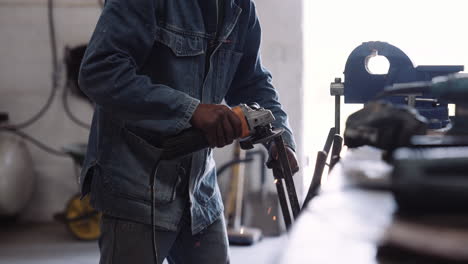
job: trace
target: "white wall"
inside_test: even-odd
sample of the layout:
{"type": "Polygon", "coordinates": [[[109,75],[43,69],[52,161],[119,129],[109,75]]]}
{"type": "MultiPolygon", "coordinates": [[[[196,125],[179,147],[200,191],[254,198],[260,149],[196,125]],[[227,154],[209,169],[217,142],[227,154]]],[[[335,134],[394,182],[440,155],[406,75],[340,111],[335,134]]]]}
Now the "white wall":
{"type": "MultiPolygon", "coordinates": [[[[303,146],[302,135],[303,113],[302,109],[303,105],[302,73],[303,69],[302,34],[302,0],[290,0],[286,1],[276,0],[255,0],[257,10],[262,28],[262,39],[261,52],[264,66],[272,73],[273,78],[273,82],[280,95],[280,101],[288,114],[295,137],[297,145],[297,154],[300,161],[301,169],[303,162],[303,146]]],[[[258,190],[258,164],[255,163],[247,167],[247,181],[251,178],[253,179],[247,184],[251,190],[258,190]]],[[[232,155],[231,147],[216,151],[216,158],[218,165],[228,161],[232,155]]],[[[302,169],[295,177],[296,186],[300,195],[302,191],[302,183],[303,173],[302,169]]],[[[268,169],[267,181],[269,181],[269,189],[274,191],[273,178],[271,173],[268,169]]]]}
{"type": "MultiPolygon", "coordinates": [[[[464,65],[468,68],[468,37],[464,29],[468,22],[466,14],[468,4],[467,0],[449,0],[445,1],[431,0],[419,1],[395,0],[391,1],[379,0],[336,0],[322,1],[304,0],[304,52],[305,56],[304,81],[305,98],[308,102],[304,109],[305,117],[305,132],[307,136],[304,143],[306,155],[310,157],[310,168],[314,166],[316,151],[322,148],[329,128],[334,125],[334,99],[330,96],[329,87],[335,76],[343,78],[343,73],[346,61],[351,51],[363,42],[372,41],[384,41],[396,46],[408,55],[415,65],[464,65]]],[[[344,122],[347,115],[363,106],[357,105],[345,105],[342,114],[342,133],[344,128],[344,122]]]]}
{"type": "MultiPolygon", "coordinates": [[[[20,122],[28,118],[40,108],[46,100],[51,88],[51,57],[48,32],[46,0],[0,0],[0,93],[0,110],[9,112],[13,123],[20,122]]],[[[302,104],[301,97],[302,71],[301,0],[282,1],[278,0],[258,0],[257,3],[264,30],[263,55],[265,64],[273,73],[275,83],[280,93],[283,104],[290,115],[293,128],[296,132],[299,156],[302,156],[301,139],[302,104]]],[[[34,169],[38,178],[36,189],[30,204],[21,216],[25,220],[44,221],[52,219],[53,213],[63,210],[65,203],[70,196],[78,191],[71,160],[52,156],[30,145],[30,149],[33,155],[34,169]]],[[[57,27],[57,38],[61,58],[65,44],[72,46],[88,42],[100,12],[96,0],[56,0],[55,16],[57,27]]],[[[87,140],[88,131],[76,126],[67,119],[58,97],[51,108],[43,119],[25,131],[58,150],[68,143],[83,142],[87,140]]],[[[82,120],[89,120],[92,112],[87,105],[81,102],[72,100],[71,106],[82,120]]],[[[219,165],[231,157],[230,149],[216,151],[216,158],[219,165]]],[[[61,72],[62,84],[65,75],[61,72]]],[[[58,96],[63,92],[60,88],[58,96]]]]}
{"type": "MultiPolygon", "coordinates": [[[[51,77],[52,71],[48,27],[46,0],[12,1],[0,0],[0,69],[0,111],[6,111],[10,113],[12,123],[21,122],[37,112],[47,99],[51,86],[51,77]]],[[[21,217],[28,220],[40,221],[52,219],[53,213],[63,210],[65,203],[78,189],[72,161],[67,158],[62,158],[49,155],[33,146],[28,145],[33,157],[35,171],[37,176],[36,187],[32,200],[21,217]]],[[[56,2],[55,16],[56,20],[59,55],[61,59],[65,45],[78,45],[87,41],[94,26],[100,11],[95,1],[82,1],[62,0],[56,2]]],[[[60,88],[57,98],[43,119],[24,131],[54,148],[59,149],[67,144],[87,141],[88,131],[76,126],[66,118],[60,99],[62,92],[60,88]]],[[[84,120],[90,120],[91,110],[86,104],[72,100],[71,107],[76,110],[78,116],[84,120]]],[[[64,70],[61,75],[63,85],[64,70]]]]}

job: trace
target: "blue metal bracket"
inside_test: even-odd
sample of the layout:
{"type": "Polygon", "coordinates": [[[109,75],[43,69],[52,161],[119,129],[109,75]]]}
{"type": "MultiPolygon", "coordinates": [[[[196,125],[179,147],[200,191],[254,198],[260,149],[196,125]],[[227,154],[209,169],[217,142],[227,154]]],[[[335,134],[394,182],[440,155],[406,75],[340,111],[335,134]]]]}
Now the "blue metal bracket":
{"type": "MultiPolygon", "coordinates": [[[[375,98],[376,95],[383,91],[384,87],[397,83],[402,83],[418,81],[428,81],[437,76],[441,76],[459,72],[464,70],[464,66],[460,65],[452,66],[422,66],[414,67],[414,64],[406,54],[398,48],[385,42],[365,42],[352,51],[347,60],[344,73],[345,77],[344,90],[345,103],[365,103],[375,98]],[[390,64],[389,70],[387,74],[373,74],[368,70],[367,64],[370,58],[377,55],[383,56],[387,58],[390,64]]],[[[446,104],[436,103],[430,100],[418,100],[415,106],[421,114],[430,120],[432,128],[441,128],[446,126],[449,122],[448,108],[446,104]]],[[[389,98],[390,102],[398,104],[407,104],[406,98],[402,97],[389,98]]],[[[424,96],[417,98],[431,99],[435,98],[424,96]]]]}

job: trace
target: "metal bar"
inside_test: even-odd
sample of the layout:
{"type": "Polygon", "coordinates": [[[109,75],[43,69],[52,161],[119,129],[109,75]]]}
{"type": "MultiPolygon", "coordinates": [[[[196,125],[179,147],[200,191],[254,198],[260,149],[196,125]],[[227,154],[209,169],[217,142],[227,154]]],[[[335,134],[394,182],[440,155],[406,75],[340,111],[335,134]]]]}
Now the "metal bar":
{"type": "MultiPolygon", "coordinates": [[[[240,163],[238,165],[233,166],[232,171],[233,176],[237,173],[237,190],[235,200],[234,223],[234,229],[239,231],[241,227],[243,202],[244,187],[245,175],[245,163],[240,163]]],[[[236,144],[235,151],[235,156],[241,159],[245,159],[246,155],[246,152],[240,148],[239,144],[236,144]]]]}
{"type": "Polygon", "coordinates": [[[283,184],[282,177],[282,173],[280,168],[274,167],[273,169],[274,181],[277,191],[279,201],[281,209],[282,209],[283,218],[285,223],[286,228],[288,231],[292,223],[292,219],[287,200],[283,184]]]}
{"type": "Polygon", "coordinates": [[[336,131],[335,132],[336,134],[340,134],[340,117],[341,99],[340,95],[335,95],[335,127],[336,131]]]}
{"type": "Polygon", "coordinates": [[[294,219],[298,216],[300,211],[300,207],[293,179],[293,175],[292,172],[287,155],[283,139],[281,135],[274,139],[274,141],[278,151],[278,155],[285,182],[290,204],[294,219]]]}
{"type": "Polygon", "coordinates": [[[340,155],[342,148],[343,143],[343,139],[340,135],[336,134],[335,134],[333,142],[333,146],[332,149],[330,162],[329,171],[329,173],[340,159],[340,155]]]}
{"type": "Polygon", "coordinates": [[[330,151],[333,141],[333,138],[335,134],[336,130],[335,128],[331,128],[329,131],[328,137],[327,137],[325,145],[323,149],[323,151],[327,153],[327,154],[331,152],[330,151]]]}
{"type": "Polygon", "coordinates": [[[317,158],[315,166],[314,174],[306,197],[303,204],[303,208],[307,208],[306,207],[310,201],[311,200],[317,195],[317,192],[320,186],[323,172],[327,158],[328,154],[324,151],[319,151],[317,155],[317,158]]]}

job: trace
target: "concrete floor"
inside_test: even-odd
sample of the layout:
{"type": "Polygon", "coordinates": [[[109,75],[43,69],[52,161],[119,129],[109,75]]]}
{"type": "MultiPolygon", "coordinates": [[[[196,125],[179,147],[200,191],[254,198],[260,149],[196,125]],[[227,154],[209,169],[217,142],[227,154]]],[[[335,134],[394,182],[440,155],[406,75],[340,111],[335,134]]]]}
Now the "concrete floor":
{"type": "MultiPolygon", "coordinates": [[[[8,225],[0,228],[0,264],[97,264],[99,257],[98,247],[96,242],[81,242],[73,239],[63,225],[55,223],[50,224],[32,225],[8,225]]],[[[278,237],[276,238],[266,238],[256,245],[248,247],[243,247],[235,246],[231,247],[231,264],[251,264],[274,263],[280,253],[278,249],[283,248],[286,237],[278,237]]]]}

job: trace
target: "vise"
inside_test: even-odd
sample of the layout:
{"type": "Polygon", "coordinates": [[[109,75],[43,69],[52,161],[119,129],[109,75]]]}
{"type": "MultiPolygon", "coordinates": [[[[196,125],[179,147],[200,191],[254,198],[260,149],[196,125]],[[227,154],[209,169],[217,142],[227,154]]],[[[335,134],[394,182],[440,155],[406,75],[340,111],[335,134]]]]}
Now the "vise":
{"type": "MultiPolygon", "coordinates": [[[[465,70],[463,65],[446,66],[420,66],[414,67],[414,65],[408,56],[398,48],[385,42],[377,42],[366,42],[354,49],[347,60],[344,73],[345,77],[344,90],[345,103],[359,103],[364,104],[372,100],[388,86],[398,83],[405,83],[419,81],[431,81],[434,77],[447,75],[465,70]],[[383,56],[390,62],[389,70],[387,74],[372,74],[368,68],[368,63],[371,58],[378,55],[383,56]]],[[[421,115],[425,116],[430,122],[429,127],[433,129],[444,128],[450,121],[448,111],[448,107],[446,103],[442,103],[428,94],[424,94],[415,98],[396,96],[385,99],[393,104],[408,104],[415,107],[421,115]]],[[[331,86],[337,88],[337,80],[331,86]]],[[[338,96],[338,93],[332,91],[332,95],[338,96]]]]}

